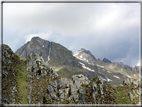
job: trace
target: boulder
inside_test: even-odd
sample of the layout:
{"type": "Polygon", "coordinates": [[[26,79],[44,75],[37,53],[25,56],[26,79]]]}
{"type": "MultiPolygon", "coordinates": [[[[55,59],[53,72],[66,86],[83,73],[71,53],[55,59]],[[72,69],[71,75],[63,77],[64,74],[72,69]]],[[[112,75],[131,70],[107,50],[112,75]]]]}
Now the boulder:
{"type": "Polygon", "coordinates": [[[65,88],[69,88],[70,84],[72,84],[72,81],[71,80],[66,78],[62,78],[61,80],[58,80],[58,89],[65,88]]]}
{"type": "Polygon", "coordinates": [[[136,89],[138,87],[138,83],[136,81],[132,81],[132,83],[136,89]]]}
{"type": "Polygon", "coordinates": [[[130,91],[129,93],[129,97],[131,101],[135,98],[134,97],[132,93],[130,91]]]}
{"type": "Polygon", "coordinates": [[[86,85],[90,83],[89,79],[85,76],[82,74],[75,74],[77,75],[73,75],[72,77],[73,83],[77,86],[78,90],[79,88],[81,85],[81,84],[85,84],[86,85]]]}
{"type": "Polygon", "coordinates": [[[127,78],[127,79],[123,81],[123,85],[125,85],[130,86],[132,82],[132,79],[127,78]]]}
{"type": "Polygon", "coordinates": [[[94,81],[92,87],[93,92],[97,92],[97,85],[94,81]]]}
{"type": "Polygon", "coordinates": [[[75,94],[73,97],[74,102],[77,103],[79,100],[79,94],[75,94]]]}

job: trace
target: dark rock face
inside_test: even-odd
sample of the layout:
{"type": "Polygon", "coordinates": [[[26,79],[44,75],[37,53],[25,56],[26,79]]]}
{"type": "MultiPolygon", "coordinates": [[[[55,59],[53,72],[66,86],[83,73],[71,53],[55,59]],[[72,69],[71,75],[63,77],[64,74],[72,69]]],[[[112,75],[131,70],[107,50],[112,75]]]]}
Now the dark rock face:
{"type": "Polygon", "coordinates": [[[45,40],[42,39],[38,37],[34,37],[30,40],[32,41],[27,42],[26,44],[16,51],[16,54],[21,57],[26,59],[27,58],[29,54],[33,53],[37,53],[40,57],[41,55],[45,61],[46,62],[50,64],[48,65],[56,65],[54,66],[63,65],[67,65],[71,66],[75,65],[77,66],[79,65],[77,60],[76,58],[72,56],[72,52],[66,48],[61,45],[57,43],[52,42],[45,40]]]}
{"type": "Polygon", "coordinates": [[[113,63],[111,61],[105,58],[104,57],[103,62],[108,63],[113,63]]]}

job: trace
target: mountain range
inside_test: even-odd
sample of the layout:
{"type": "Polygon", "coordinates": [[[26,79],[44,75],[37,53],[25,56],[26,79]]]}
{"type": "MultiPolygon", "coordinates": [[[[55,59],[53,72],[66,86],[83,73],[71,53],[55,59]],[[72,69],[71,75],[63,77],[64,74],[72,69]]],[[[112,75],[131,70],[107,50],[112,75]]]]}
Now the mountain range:
{"type": "Polygon", "coordinates": [[[46,63],[61,76],[63,77],[70,78],[71,80],[72,75],[81,73],[85,75],[90,79],[96,75],[98,75],[111,84],[121,84],[123,80],[124,80],[128,77],[129,78],[135,78],[135,79],[139,77],[139,67],[137,66],[133,68],[120,62],[112,62],[106,58],[105,57],[102,61],[99,59],[97,60],[93,54],[88,50],[82,48],[76,52],[73,52],[69,50],[65,47],[58,43],[52,42],[42,39],[39,37],[33,37],[33,38],[21,47],[15,52],[15,54],[25,59],[31,54],[36,53],[40,56],[42,56],[46,63]]]}
{"type": "Polygon", "coordinates": [[[41,104],[102,104],[140,104],[139,96],[141,95],[140,90],[142,88],[140,84],[139,71],[139,67],[133,68],[129,66],[119,62],[112,62],[105,57],[102,61],[99,59],[97,60],[93,54],[88,50],[81,48],[78,52],[73,52],[69,50],[63,46],[57,43],[44,40],[38,37],[35,37],[25,44],[14,53],[11,48],[7,45],[3,44],[2,47],[2,84],[2,106],[5,106],[5,104],[38,104],[38,106],[41,104]]]}

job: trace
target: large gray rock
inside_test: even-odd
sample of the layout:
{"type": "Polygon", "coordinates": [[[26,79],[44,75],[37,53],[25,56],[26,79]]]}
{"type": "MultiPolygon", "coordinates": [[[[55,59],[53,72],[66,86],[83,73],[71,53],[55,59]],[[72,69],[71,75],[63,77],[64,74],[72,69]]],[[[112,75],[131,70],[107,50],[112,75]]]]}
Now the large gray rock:
{"type": "Polygon", "coordinates": [[[69,88],[69,87],[72,83],[72,81],[71,80],[66,78],[62,78],[61,80],[58,80],[58,89],[65,88],[69,88]]]}
{"type": "Polygon", "coordinates": [[[47,93],[51,95],[52,99],[55,99],[53,100],[57,99],[57,97],[54,91],[54,88],[50,85],[48,85],[47,93]]]}
{"type": "Polygon", "coordinates": [[[74,102],[77,103],[79,100],[79,94],[75,94],[73,97],[74,102]]]}
{"type": "Polygon", "coordinates": [[[138,87],[138,83],[136,81],[132,81],[132,83],[136,89],[138,87]]]}
{"type": "Polygon", "coordinates": [[[132,83],[132,79],[128,78],[123,81],[123,85],[125,85],[130,86],[132,83]]]}
{"type": "Polygon", "coordinates": [[[86,85],[90,83],[89,79],[85,76],[82,74],[75,74],[77,75],[73,75],[72,78],[73,83],[77,86],[78,90],[79,88],[81,85],[81,84],[85,84],[86,85]]]}
{"type": "Polygon", "coordinates": [[[67,97],[69,90],[69,88],[65,88],[67,89],[59,89],[59,97],[61,102],[65,101],[67,97]]]}

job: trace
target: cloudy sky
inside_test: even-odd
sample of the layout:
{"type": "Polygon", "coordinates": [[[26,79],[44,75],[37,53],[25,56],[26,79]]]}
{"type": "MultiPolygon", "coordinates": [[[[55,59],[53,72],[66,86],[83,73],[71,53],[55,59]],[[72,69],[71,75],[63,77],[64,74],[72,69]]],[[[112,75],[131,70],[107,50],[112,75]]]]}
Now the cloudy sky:
{"type": "Polygon", "coordinates": [[[73,52],[79,50],[80,48],[84,48],[91,51],[91,52],[96,58],[100,58],[101,60],[105,57],[114,62],[122,62],[127,65],[134,66],[139,63],[139,44],[140,38],[139,40],[140,34],[140,3],[28,3],[3,3],[3,43],[10,46],[14,52],[32,38],[32,37],[37,36],[47,40],[56,42],[61,44],[73,52]]]}

